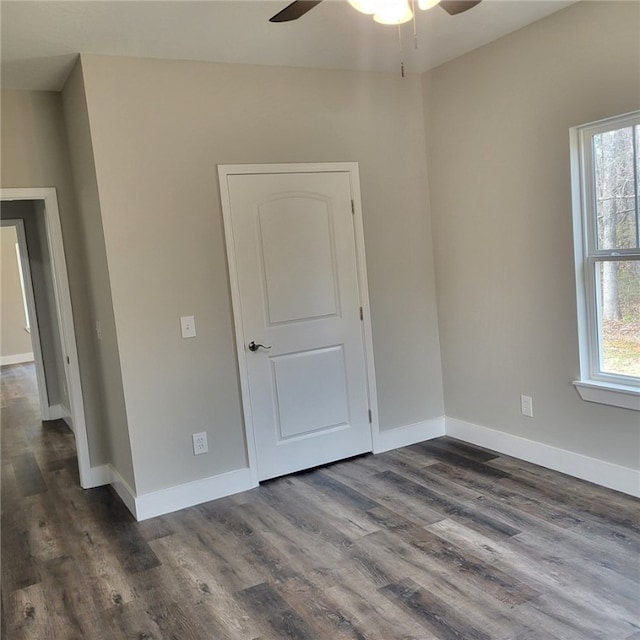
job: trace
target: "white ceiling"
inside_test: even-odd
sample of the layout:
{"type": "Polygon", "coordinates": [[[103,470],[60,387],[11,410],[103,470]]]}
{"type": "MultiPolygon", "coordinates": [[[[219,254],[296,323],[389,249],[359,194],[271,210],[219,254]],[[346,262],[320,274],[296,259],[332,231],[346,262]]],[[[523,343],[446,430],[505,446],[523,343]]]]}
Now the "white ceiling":
{"type": "MultiPolygon", "coordinates": [[[[398,71],[401,57],[397,27],[378,25],[369,17],[357,12],[344,0],[326,0],[295,22],[277,24],[269,23],[268,18],[286,6],[290,0],[110,0],[33,1],[3,0],[0,4],[1,38],[1,82],[4,89],[60,90],[79,52],[110,55],[355,70],[398,71]]],[[[418,49],[413,48],[413,28],[411,22],[402,27],[402,57],[408,72],[422,72],[474,49],[569,5],[577,0],[486,0],[464,14],[452,17],[439,7],[417,14],[418,49]]]]}

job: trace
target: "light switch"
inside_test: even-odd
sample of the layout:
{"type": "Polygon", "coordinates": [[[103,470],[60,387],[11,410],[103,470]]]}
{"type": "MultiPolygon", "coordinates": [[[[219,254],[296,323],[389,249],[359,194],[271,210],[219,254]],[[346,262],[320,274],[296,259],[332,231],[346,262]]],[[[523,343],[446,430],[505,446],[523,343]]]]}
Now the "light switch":
{"type": "Polygon", "coordinates": [[[185,316],[180,318],[182,338],[186,338],[195,337],[196,335],[195,321],[194,316],[185,316]]]}

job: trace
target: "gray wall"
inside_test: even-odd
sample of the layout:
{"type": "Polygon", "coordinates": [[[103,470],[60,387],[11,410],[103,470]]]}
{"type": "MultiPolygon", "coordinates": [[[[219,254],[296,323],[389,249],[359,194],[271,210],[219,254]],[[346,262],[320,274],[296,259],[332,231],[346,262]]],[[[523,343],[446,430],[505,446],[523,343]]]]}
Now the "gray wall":
{"type": "Polygon", "coordinates": [[[0,106],[1,129],[0,144],[1,163],[0,185],[5,188],[55,187],[57,192],[77,342],[91,463],[95,466],[109,461],[109,453],[102,423],[101,400],[95,372],[94,334],[88,312],[85,258],[69,161],[61,97],[57,92],[3,91],[0,106]]]}
{"type": "Polygon", "coordinates": [[[25,330],[26,321],[17,260],[15,246],[18,241],[15,227],[0,227],[1,248],[0,249],[0,357],[5,357],[32,353],[31,335],[25,330]]]}
{"type": "MultiPolygon", "coordinates": [[[[138,492],[144,493],[246,466],[246,459],[222,221],[216,167],[219,163],[358,161],[360,165],[380,418],[384,430],[444,415],[426,184],[424,128],[420,78],[395,75],[81,56],[91,137],[83,145],[86,154],[92,144],[127,414],[138,492]],[[204,430],[209,434],[210,454],[193,458],[190,434],[204,430]],[[180,339],[179,315],[195,315],[199,337],[186,341],[180,339]]],[[[69,112],[67,122],[70,130],[77,118],[69,112]]]]}
{"type": "Polygon", "coordinates": [[[433,224],[446,415],[635,469],[639,467],[639,413],[582,401],[570,383],[579,377],[568,131],[573,126],[640,108],[640,4],[636,2],[582,2],[436,69],[423,76],[431,205],[433,224]],[[519,397],[522,393],[534,397],[534,419],[520,415],[519,397]]]}
{"type": "Polygon", "coordinates": [[[79,240],[85,250],[85,276],[87,283],[86,309],[91,329],[93,360],[93,372],[96,386],[99,390],[100,408],[99,418],[96,423],[106,444],[107,460],[135,492],[136,485],[129,434],[112,301],[112,292],[106,256],[104,235],[88,113],[81,65],[79,61],[67,81],[63,93],[64,113],[69,144],[70,158],[75,184],[80,235],[79,240]]]}

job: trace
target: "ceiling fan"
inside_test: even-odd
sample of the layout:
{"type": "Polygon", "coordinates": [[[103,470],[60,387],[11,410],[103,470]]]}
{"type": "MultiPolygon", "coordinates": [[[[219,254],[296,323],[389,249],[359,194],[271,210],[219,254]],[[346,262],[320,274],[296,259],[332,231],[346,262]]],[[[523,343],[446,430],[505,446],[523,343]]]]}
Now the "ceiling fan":
{"type": "MultiPolygon", "coordinates": [[[[374,20],[386,24],[400,24],[414,18],[408,0],[349,0],[350,4],[358,11],[368,14],[374,14],[374,20]]],[[[298,19],[319,4],[323,0],[296,0],[270,18],[270,22],[284,22],[293,21],[298,19]]],[[[423,9],[429,9],[438,4],[450,15],[456,15],[472,8],[481,2],[480,0],[417,0],[418,8],[423,9]]]]}

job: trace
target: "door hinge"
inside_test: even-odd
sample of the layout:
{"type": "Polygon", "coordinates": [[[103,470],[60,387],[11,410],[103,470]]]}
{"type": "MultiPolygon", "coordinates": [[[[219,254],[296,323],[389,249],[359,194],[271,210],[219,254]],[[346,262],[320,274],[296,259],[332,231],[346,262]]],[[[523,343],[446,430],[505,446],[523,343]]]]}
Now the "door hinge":
{"type": "Polygon", "coordinates": [[[69,356],[66,356],[67,365],[68,364],[70,364],[70,360],[69,356]]]}
{"type": "Polygon", "coordinates": [[[352,214],[355,214],[355,210],[354,201],[352,198],[351,202],[351,206],[352,214]]]}
{"type": "Polygon", "coordinates": [[[360,307],[359,312],[360,316],[360,320],[362,321],[364,320],[363,307],[360,307]]]}
{"type": "Polygon", "coordinates": [[[372,412],[370,408],[368,411],[368,416],[369,422],[371,425],[372,421],[372,412]]]}

